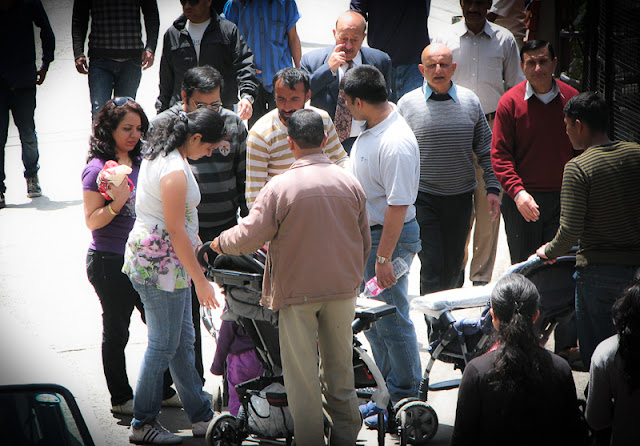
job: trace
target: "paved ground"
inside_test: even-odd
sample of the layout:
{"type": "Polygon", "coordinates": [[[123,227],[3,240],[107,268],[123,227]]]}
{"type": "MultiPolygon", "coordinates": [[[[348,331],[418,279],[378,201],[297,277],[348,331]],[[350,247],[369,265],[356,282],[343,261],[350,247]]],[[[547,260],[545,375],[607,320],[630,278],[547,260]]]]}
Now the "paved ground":
{"type": "MultiPolygon", "coordinates": [[[[84,264],[90,233],[84,225],[80,175],[85,162],[90,126],[90,112],[87,79],[74,70],[71,42],[71,0],[43,0],[57,37],[56,56],[44,84],[38,91],[36,118],[40,147],[40,177],[44,195],[34,200],[26,198],[26,187],[22,174],[19,139],[16,128],[11,125],[6,159],[7,181],[7,208],[0,211],[0,359],[11,371],[14,379],[64,382],[75,393],[97,445],[127,445],[129,417],[114,417],[109,411],[109,398],[102,372],[100,352],[101,332],[101,309],[92,287],[87,281],[84,264]]],[[[297,0],[303,18],[298,25],[304,52],[331,43],[331,30],[338,14],[348,8],[348,0],[297,0]]],[[[429,400],[440,418],[440,429],[432,444],[448,444],[455,415],[456,389],[431,394],[429,400]]],[[[146,345],[146,330],[139,317],[134,315],[127,352],[129,377],[132,383],[137,379],[139,364],[146,345]]],[[[153,106],[157,94],[159,55],[155,65],[143,74],[138,100],[151,117],[155,114],[153,106]]],[[[171,409],[162,411],[161,420],[168,428],[184,436],[184,445],[203,445],[205,440],[191,439],[188,421],[182,410],[171,409]]],[[[456,1],[433,0],[429,26],[432,33],[448,23],[452,15],[460,14],[456,1]]],[[[159,0],[162,33],[180,12],[178,0],[159,0]]],[[[427,361],[425,325],[421,314],[412,314],[418,331],[423,366],[427,361]]],[[[498,277],[508,265],[508,250],[502,233],[494,278],[498,277]]],[[[449,365],[439,363],[432,373],[436,380],[460,376],[449,365]]],[[[204,334],[204,364],[211,363],[215,347],[212,338],[204,334]]],[[[418,261],[412,267],[410,293],[415,297],[418,293],[418,261]]],[[[377,445],[374,432],[362,430],[360,444],[377,445]]],[[[219,381],[208,373],[205,388],[211,392],[219,381]]],[[[579,392],[584,388],[585,374],[576,374],[579,392]]],[[[395,444],[397,440],[387,434],[387,444],[395,444]]]]}

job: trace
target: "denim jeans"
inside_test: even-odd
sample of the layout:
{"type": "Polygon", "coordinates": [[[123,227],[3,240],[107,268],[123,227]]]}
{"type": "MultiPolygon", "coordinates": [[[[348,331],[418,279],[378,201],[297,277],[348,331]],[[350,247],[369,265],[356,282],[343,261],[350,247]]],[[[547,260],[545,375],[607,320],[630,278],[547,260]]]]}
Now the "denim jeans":
{"type": "MultiPolygon", "coordinates": [[[[376,298],[396,307],[396,313],[382,318],[374,323],[371,329],[364,332],[370,344],[375,361],[385,379],[391,396],[391,400],[394,404],[405,397],[416,397],[421,379],[421,366],[416,333],[413,323],[409,315],[410,303],[408,299],[408,287],[409,281],[408,274],[404,274],[394,286],[383,291],[376,298]]],[[[420,234],[418,224],[414,221],[405,224],[393,254],[392,258],[402,257],[410,267],[414,257],[420,250],[420,234]]],[[[375,275],[375,263],[382,230],[374,228],[371,232],[372,240],[372,249],[365,268],[365,283],[375,275]]]]}
{"type": "Polygon", "coordinates": [[[144,305],[148,330],[148,345],[141,366],[134,399],[134,413],[133,426],[140,427],[155,420],[161,408],[163,372],[169,367],[185,411],[192,423],[211,419],[213,415],[208,399],[202,395],[202,383],[194,365],[194,331],[191,312],[191,288],[177,289],[172,292],[160,290],[153,285],[132,281],[134,287],[138,292],[144,305]]]}
{"type": "Polygon", "coordinates": [[[424,78],[418,68],[418,63],[415,64],[392,66],[392,92],[390,100],[395,103],[406,93],[422,86],[424,81],[424,78]]]}
{"type": "Polygon", "coordinates": [[[6,192],[5,182],[5,148],[8,136],[9,118],[9,110],[12,114],[15,124],[18,129],[22,147],[22,159],[24,167],[24,174],[26,178],[35,176],[39,168],[38,162],[39,156],[37,138],[35,128],[34,115],[36,104],[36,87],[11,89],[4,82],[0,81],[0,192],[6,192]]]}
{"type": "Polygon", "coordinates": [[[576,319],[581,355],[585,366],[589,367],[592,354],[599,343],[605,339],[615,334],[612,318],[612,305],[622,294],[623,290],[631,284],[637,267],[631,266],[607,265],[589,265],[576,268],[575,276],[576,282],[576,319]]]}
{"type": "Polygon", "coordinates": [[[88,77],[92,109],[92,115],[94,119],[108,100],[114,97],[130,97],[135,98],[142,74],[141,61],[136,61],[132,59],[128,59],[124,61],[118,61],[110,59],[96,58],[91,58],[89,62],[89,72],[88,77]]]}

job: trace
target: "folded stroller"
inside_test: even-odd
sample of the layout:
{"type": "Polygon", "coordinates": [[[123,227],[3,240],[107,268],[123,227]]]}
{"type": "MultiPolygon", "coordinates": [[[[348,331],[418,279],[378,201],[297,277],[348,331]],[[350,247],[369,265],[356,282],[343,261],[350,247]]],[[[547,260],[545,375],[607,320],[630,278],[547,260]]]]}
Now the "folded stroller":
{"type": "MultiPolygon", "coordinates": [[[[202,257],[199,262],[207,268],[207,277],[222,286],[227,308],[222,317],[237,321],[253,341],[265,372],[263,376],[235,386],[242,405],[237,417],[227,414],[218,415],[211,423],[206,435],[207,445],[241,445],[246,438],[284,442],[288,445],[292,442],[293,426],[287,405],[286,392],[283,386],[282,369],[280,357],[277,321],[277,314],[260,306],[260,302],[265,257],[261,251],[251,256],[218,256],[211,267],[202,257]]],[[[359,397],[373,400],[379,407],[387,407],[395,417],[389,417],[390,428],[396,429],[404,439],[403,444],[424,444],[418,440],[432,437],[437,427],[437,418],[432,408],[423,402],[405,412],[396,413],[391,405],[388,391],[381,373],[372,359],[356,338],[355,334],[370,327],[377,320],[396,311],[394,307],[372,299],[358,299],[355,319],[352,325],[354,332],[354,342],[353,359],[356,391],[359,397]],[[425,414],[429,417],[415,418],[420,414],[425,414]],[[416,431],[420,435],[415,442],[416,431]]],[[[330,436],[332,422],[325,412],[326,436],[330,436]]],[[[384,430],[379,430],[379,445],[384,445],[384,430]]],[[[200,251],[203,255],[206,248],[200,251]]]]}
{"type": "MultiPolygon", "coordinates": [[[[423,313],[428,327],[430,359],[425,369],[420,387],[419,399],[425,401],[429,390],[444,390],[458,387],[460,378],[437,383],[429,383],[429,376],[435,360],[439,360],[451,364],[462,372],[469,361],[491,348],[490,337],[493,329],[489,307],[491,293],[496,283],[493,282],[481,287],[475,287],[452,289],[420,296],[412,301],[411,308],[423,313]],[[451,312],[455,310],[485,307],[480,318],[457,320],[451,312]]],[[[575,269],[575,252],[557,259],[554,264],[545,264],[539,257],[511,266],[505,274],[514,273],[521,273],[535,284],[540,295],[540,315],[533,327],[539,336],[541,345],[545,345],[554,329],[560,324],[567,323],[575,314],[575,283],[573,277],[575,269]]]]}

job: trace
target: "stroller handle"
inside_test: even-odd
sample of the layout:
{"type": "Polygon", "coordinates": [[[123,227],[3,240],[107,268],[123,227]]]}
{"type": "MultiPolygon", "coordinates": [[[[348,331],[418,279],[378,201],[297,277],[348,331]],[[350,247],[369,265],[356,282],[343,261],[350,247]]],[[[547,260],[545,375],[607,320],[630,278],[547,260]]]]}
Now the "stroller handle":
{"type": "Polygon", "coordinates": [[[205,256],[209,251],[212,255],[216,253],[210,248],[212,241],[206,241],[199,250],[197,254],[197,259],[200,265],[205,268],[208,268],[208,263],[206,259],[205,260],[205,256]]]}

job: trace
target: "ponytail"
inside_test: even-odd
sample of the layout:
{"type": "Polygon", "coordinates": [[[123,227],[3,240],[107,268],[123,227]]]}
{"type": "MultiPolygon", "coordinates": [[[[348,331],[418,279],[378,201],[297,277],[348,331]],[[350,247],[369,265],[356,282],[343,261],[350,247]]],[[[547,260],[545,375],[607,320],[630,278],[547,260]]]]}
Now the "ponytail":
{"type": "Polygon", "coordinates": [[[201,108],[187,114],[182,110],[166,124],[162,124],[155,127],[151,133],[144,156],[147,160],[153,160],[160,154],[167,155],[174,150],[184,145],[190,136],[197,134],[202,134],[202,142],[211,143],[215,143],[220,141],[225,137],[224,128],[224,120],[219,113],[207,108],[201,108]]]}
{"type": "Polygon", "coordinates": [[[489,382],[498,389],[505,390],[509,393],[513,393],[518,389],[529,386],[540,384],[545,373],[546,363],[543,347],[541,348],[533,327],[533,318],[537,314],[539,303],[539,294],[534,284],[522,275],[518,274],[509,274],[498,282],[492,293],[491,304],[495,317],[499,320],[498,335],[500,346],[498,350],[494,368],[489,375],[489,382]]]}

